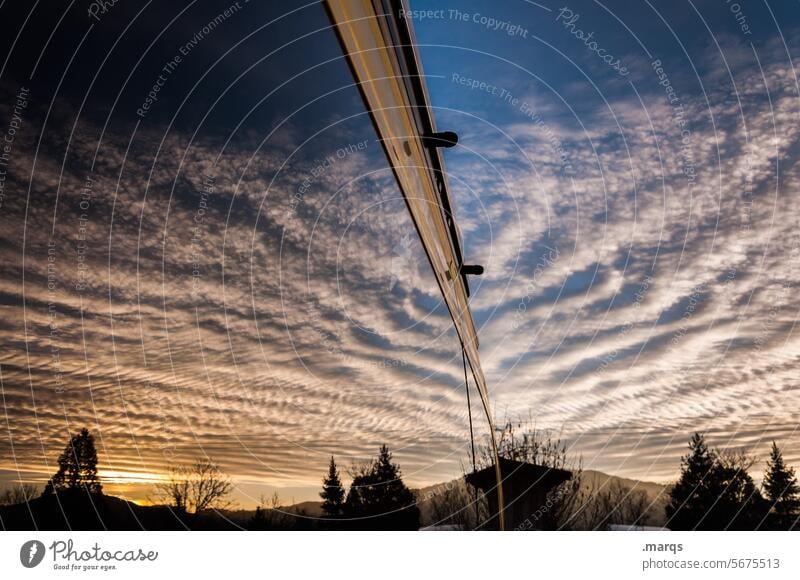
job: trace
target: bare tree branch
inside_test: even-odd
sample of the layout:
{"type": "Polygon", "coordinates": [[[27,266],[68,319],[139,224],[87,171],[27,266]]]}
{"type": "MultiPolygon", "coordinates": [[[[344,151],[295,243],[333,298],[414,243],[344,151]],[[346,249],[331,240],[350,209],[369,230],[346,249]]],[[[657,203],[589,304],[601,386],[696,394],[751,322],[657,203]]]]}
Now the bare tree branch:
{"type": "Polygon", "coordinates": [[[191,466],[176,467],[171,470],[168,480],[155,485],[155,493],[157,498],[179,510],[185,512],[197,513],[211,509],[225,509],[231,507],[232,503],[229,499],[233,487],[229,477],[221,471],[217,465],[206,460],[196,460],[191,466]]]}
{"type": "Polygon", "coordinates": [[[27,502],[40,495],[38,488],[32,484],[26,483],[19,483],[21,484],[16,484],[0,493],[0,505],[13,505],[27,502]]]}

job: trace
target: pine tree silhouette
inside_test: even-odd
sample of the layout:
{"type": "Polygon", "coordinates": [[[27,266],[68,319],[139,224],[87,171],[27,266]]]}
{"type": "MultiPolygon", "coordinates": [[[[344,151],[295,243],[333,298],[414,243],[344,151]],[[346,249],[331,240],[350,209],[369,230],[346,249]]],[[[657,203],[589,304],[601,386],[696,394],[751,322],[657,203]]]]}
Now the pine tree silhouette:
{"type": "Polygon", "coordinates": [[[380,450],[379,457],[371,466],[355,476],[349,490],[345,504],[345,515],[352,518],[358,518],[357,526],[361,529],[396,530],[418,530],[420,515],[415,496],[402,481],[400,467],[392,462],[392,456],[385,444],[380,450]]]}
{"type": "Polygon", "coordinates": [[[91,493],[102,493],[102,487],[97,472],[97,455],[94,443],[94,437],[84,427],[79,433],[73,436],[58,459],[59,469],[48,482],[45,487],[43,495],[47,495],[56,492],[68,489],[83,489],[91,493]]]}
{"type": "Polygon", "coordinates": [[[764,500],[748,472],[753,460],[740,453],[717,453],[709,449],[702,434],[694,433],[689,444],[689,453],[682,458],[681,476],[670,492],[670,501],[666,507],[667,525],[672,530],[756,530],[767,513],[764,500]]]}
{"type": "Polygon", "coordinates": [[[679,480],[673,487],[670,493],[670,500],[666,508],[669,529],[682,530],[692,529],[701,519],[713,503],[714,499],[710,494],[708,478],[715,462],[715,456],[709,449],[702,434],[694,433],[689,444],[689,453],[681,459],[681,475],[679,480]]]}
{"type": "Polygon", "coordinates": [[[768,507],[748,471],[754,461],[743,454],[729,453],[724,455],[717,454],[717,459],[708,479],[709,495],[715,498],[706,515],[698,528],[713,530],[754,530],[758,528],[766,515],[768,507]]]}
{"type": "Polygon", "coordinates": [[[330,517],[339,517],[342,513],[345,496],[344,490],[333,456],[331,457],[328,474],[323,480],[323,488],[319,495],[323,499],[322,510],[330,517]]]}
{"type": "Polygon", "coordinates": [[[785,464],[780,450],[773,440],[771,451],[763,481],[763,486],[766,498],[770,506],[769,527],[782,530],[792,529],[800,513],[800,491],[794,469],[785,464]]]}

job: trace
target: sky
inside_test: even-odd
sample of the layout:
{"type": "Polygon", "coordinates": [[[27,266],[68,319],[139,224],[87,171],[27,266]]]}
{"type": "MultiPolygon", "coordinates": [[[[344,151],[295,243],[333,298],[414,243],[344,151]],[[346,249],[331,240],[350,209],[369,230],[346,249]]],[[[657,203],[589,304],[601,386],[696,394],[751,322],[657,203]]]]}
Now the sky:
{"type": "MultiPolygon", "coordinates": [[[[331,454],[345,470],[389,444],[410,486],[419,487],[459,477],[468,458],[469,432],[463,369],[457,338],[401,196],[321,4],[296,2],[223,4],[199,1],[180,6],[117,3],[102,12],[89,2],[0,8],[13,33],[1,39],[6,58],[0,70],[0,132],[8,145],[0,162],[0,342],[0,485],[46,480],[70,434],[85,426],[95,432],[105,490],[142,502],[171,466],[209,457],[231,475],[244,508],[277,491],[286,502],[315,499],[331,454]]],[[[800,5],[795,2],[411,2],[412,19],[437,125],[460,134],[459,145],[443,154],[467,261],[484,265],[485,275],[472,279],[472,306],[496,421],[524,418],[564,439],[586,469],[664,483],[675,478],[691,432],[705,431],[712,446],[751,453],[757,479],[773,438],[791,463],[800,464],[796,335],[800,250],[797,224],[800,87],[793,62],[800,52],[800,5]]],[[[485,437],[486,425],[475,404],[476,433],[485,437]]]]}

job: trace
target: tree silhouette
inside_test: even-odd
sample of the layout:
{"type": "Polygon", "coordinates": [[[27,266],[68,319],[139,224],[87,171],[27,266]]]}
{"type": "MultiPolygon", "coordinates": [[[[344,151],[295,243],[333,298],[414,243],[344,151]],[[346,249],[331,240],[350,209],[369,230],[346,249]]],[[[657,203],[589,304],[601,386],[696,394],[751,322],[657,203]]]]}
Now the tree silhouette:
{"type": "Polygon", "coordinates": [[[681,477],[671,490],[669,503],[666,507],[668,528],[675,530],[752,530],[757,528],[766,511],[763,498],[748,472],[754,461],[745,455],[732,453],[722,454],[709,450],[703,435],[695,432],[689,443],[690,453],[682,458],[681,477]]]}
{"type": "Polygon", "coordinates": [[[0,496],[0,506],[14,505],[16,504],[25,503],[35,498],[39,493],[33,484],[25,483],[19,483],[5,490],[0,496]]]}
{"type": "Polygon", "coordinates": [[[323,499],[322,510],[330,517],[339,517],[342,513],[345,496],[344,490],[333,456],[331,457],[328,474],[323,480],[323,488],[319,495],[323,499]]]}
{"type": "Polygon", "coordinates": [[[155,485],[155,492],[158,499],[167,503],[179,511],[197,513],[211,509],[226,509],[232,505],[228,498],[233,489],[232,484],[229,477],[221,471],[217,465],[207,460],[198,459],[192,465],[173,467],[167,480],[155,485]]]}
{"type": "Polygon", "coordinates": [[[764,477],[763,486],[766,497],[770,507],[769,520],[769,526],[775,529],[787,530],[792,528],[799,515],[800,505],[800,491],[794,469],[785,464],[780,450],[774,440],[764,477]]]}
{"type": "MultiPolygon", "coordinates": [[[[543,467],[569,470],[573,476],[548,492],[546,504],[549,508],[537,518],[536,527],[540,529],[586,530],[595,528],[601,522],[591,519],[596,512],[587,508],[598,497],[585,483],[581,458],[569,454],[566,442],[553,436],[551,431],[537,429],[533,415],[529,414],[527,418],[506,421],[500,429],[497,438],[498,454],[501,459],[508,459],[538,465],[543,467]]],[[[494,466],[494,451],[488,434],[477,452],[477,469],[494,466]]],[[[488,505],[484,496],[475,500],[478,505],[478,524],[483,523],[489,516],[488,505]]]]}
{"type": "Polygon", "coordinates": [[[79,433],[73,436],[58,459],[59,469],[53,477],[46,484],[43,495],[47,495],[68,489],[83,489],[91,493],[102,493],[102,486],[97,474],[97,464],[98,460],[93,437],[85,427],[79,433]]]}
{"type": "Polygon", "coordinates": [[[585,529],[594,530],[609,530],[611,525],[621,525],[642,526],[646,523],[650,508],[650,501],[645,491],[633,489],[616,480],[608,480],[591,491],[589,495],[582,504],[579,516],[579,525],[585,529]]]}
{"type": "Polygon", "coordinates": [[[285,508],[281,508],[281,501],[277,492],[274,492],[272,496],[268,498],[262,494],[260,501],[253,516],[249,522],[249,529],[254,530],[296,530],[310,527],[305,513],[302,509],[296,513],[291,513],[285,508]]]}
{"type": "Polygon", "coordinates": [[[682,530],[692,529],[701,520],[713,503],[715,498],[711,496],[708,484],[708,477],[715,464],[715,455],[709,449],[702,434],[694,433],[689,444],[689,453],[681,459],[681,475],[679,480],[672,488],[670,494],[670,501],[666,508],[668,525],[671,529],[682,530]]]}
{"type": "Polygon", "coordinates": [[[402,480],[400,467],[392,462],[392,456],[386,445],[382,445],[378,459],[373,463],[356,470],[345,504],[345,515],[351,518],[358,518],[357,526],[362,529],[393,530],[418,530],[420,516],[415,497],[402,480]]]}
{"type": "Polygon", "coordinates": [[[699,527],[700,529],[719,530],[756,530],[768,511],[763,498],[748,471],[752,467],[754,460],[742,453],[717,453],[715,464],[708,479],[708,485],[711,496],[716,498],[699,527]]]}
{"type": "Polygon", "coordinates": [[[464,530],[470,530],[475,528],[475,512],[474,497],[463,478],[455,481],[439,485],[427,493],[425,497],[419,499],[430,502],[431,519],[434,526],[453,526],[457,529],[464,530]]]}

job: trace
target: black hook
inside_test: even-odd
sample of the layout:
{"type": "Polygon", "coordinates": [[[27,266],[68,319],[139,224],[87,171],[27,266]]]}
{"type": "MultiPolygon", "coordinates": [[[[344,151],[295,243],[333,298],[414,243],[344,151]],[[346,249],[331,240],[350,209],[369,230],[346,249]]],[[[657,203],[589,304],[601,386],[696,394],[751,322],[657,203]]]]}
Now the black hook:
{"type": "Polygon", "coordinates": [[[449,148],[455,146],[458,142],[458,136],[456,133],[449,131],[439,132],[429,134],[422,136],[422,142],[425,147],[434,148],[449,148]]]}
{"type": "Polygon", "coordinates": [[[481,265],[470,265],[462,264],[459,272],[463,275],[482,275],[484,272],[484,267],[481,265]]]}

